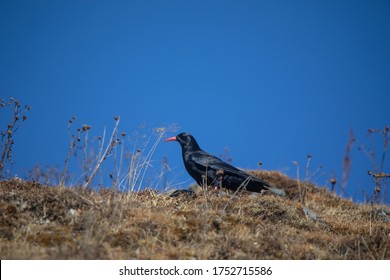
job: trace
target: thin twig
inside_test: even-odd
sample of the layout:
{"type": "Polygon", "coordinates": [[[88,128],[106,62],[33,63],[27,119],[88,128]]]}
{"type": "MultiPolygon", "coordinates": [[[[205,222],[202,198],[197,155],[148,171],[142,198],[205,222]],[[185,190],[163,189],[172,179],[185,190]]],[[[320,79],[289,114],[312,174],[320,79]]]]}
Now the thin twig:
{"type": "Polygon", "coordinates": [[[248,176],[240,185],[227,202],[223,209],[224,212],[230,204],[238,197],[237,194],[242,190],[246,189],[246,187],[249,183],[250,179],[251,181],[253,177],[252,176],[248,176]]]}
{"type": "Polygon", "coordinates": [[[372,250],[371,251],[367,243],[366,242],[366,241],[362,235],[361,240],[362,238],[363,243],[368,251],[370,256],[373,260],[376,260],[375,256],[373,255],[372,250]]]}
{"type": "Polygon", "coordinates": [[[69,188],[70,191],[77,196],[81,198],[85,201],[89,203],[90,205],[94,205],[94,203],[88,199],[74,191],[73,189],[69,188]]]}
{"type": "Polygon", "coordinates": [[[86,188],[90,183],[93,179],[95,175],[101,166],[101,165],[109,155],[113,148],[116,144],[116,139],[115,137],[116,133],[119,123],[120,120],[117,116],[115,126],[112,133],[111,137],[111,141],[108,144],[104,152],[96,164],[91,174],[87,179],[85,183],[83,184],[83,188],[86,188]]]}

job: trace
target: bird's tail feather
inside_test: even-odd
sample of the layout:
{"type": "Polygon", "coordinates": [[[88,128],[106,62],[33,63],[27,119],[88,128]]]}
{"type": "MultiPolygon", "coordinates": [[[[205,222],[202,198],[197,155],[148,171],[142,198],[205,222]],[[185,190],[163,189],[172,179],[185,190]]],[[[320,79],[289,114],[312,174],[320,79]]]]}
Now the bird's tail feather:
{"type": "Polygon", "coordinates": [[[280,196],[285,197],[286,195],[285,191],[284,190],[272,187],[269,187],[268,190],[269,191],[274,194],[280,196]]]}
{"type": "Polygon", "coordinates": [[[253,180],[261,184],[263,188],[274,194],[279,196],[286,197],[286,194],[284,190],[283,189],[279,189],[274,187],[268,183],[265,182],[257,178],[253,177],[251,178],[255,179],[253,180]]]}

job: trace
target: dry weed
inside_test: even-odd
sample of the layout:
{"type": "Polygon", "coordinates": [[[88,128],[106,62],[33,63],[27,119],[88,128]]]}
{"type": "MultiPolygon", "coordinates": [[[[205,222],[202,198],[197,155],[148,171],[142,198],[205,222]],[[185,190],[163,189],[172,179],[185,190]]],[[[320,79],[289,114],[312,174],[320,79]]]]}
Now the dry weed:
{"type": "Polygon", "coordinates": [[[256,171],[250,173],[286,190],[287,198],[266,194],[240,194],[232,200],[231,194],[205,193],[200,192],[194,197],[171,197],[148,189],[134,194],[105,189],[98,192],[80,188],[50,187],[20,180],[2,181],[0,185],[0,259],[390,259],[390,207],[358,205],[339,197],[325,189],[311,185],[307,187],[305,207],[314,213],[314,218],[306,214],[301,202],[297,182],[278,172],[256,171]]]}

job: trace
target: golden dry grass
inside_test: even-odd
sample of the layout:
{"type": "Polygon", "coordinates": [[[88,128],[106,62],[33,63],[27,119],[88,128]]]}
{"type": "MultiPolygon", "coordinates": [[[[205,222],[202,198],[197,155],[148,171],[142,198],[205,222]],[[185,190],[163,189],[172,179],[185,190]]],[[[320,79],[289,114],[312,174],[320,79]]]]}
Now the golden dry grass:
{"type": "Polygon", "coordinates": [[[357,205],[313,184],[308,187],[305,207],[300,203],[297,181],[277,172],[251,172],[255,175],[286,191],[288,197],[280,197],[270,194],[242,194],[235,196],[227,194],[221,195],[200,192],[196,197],[172,197],[149,190],[138,193],[122,193],[110,190],[96,192],[78,188],[49,187],[17,179],[0,182],[0,259],[390,259],[390,208],[386,206],[357,205]]]}

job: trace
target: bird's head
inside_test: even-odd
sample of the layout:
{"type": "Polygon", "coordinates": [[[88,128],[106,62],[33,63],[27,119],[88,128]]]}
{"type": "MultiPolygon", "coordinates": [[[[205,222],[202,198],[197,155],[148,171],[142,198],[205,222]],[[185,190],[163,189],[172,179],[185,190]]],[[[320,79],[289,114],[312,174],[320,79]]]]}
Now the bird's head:
{"type": "Polygon", "coordinates": [[[183,132],[185,133],[181,133],[176,136],[166,139],[165,142],[175,141],[179,142],[183,150],[188,151],[193,151],[200,150],[200,148],[194,137],[190,134],[183,132]]]}

